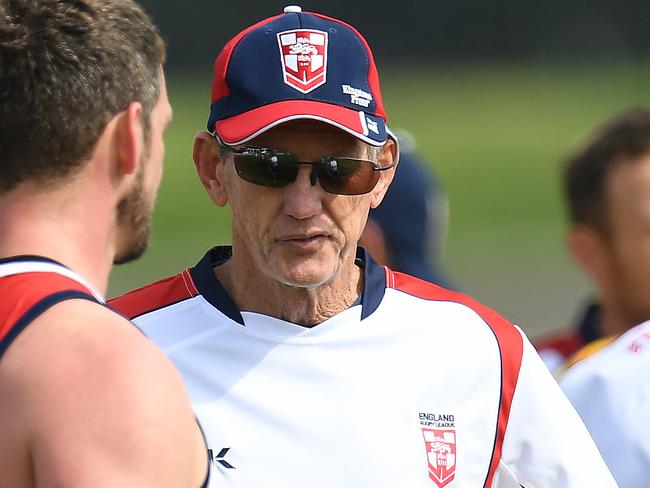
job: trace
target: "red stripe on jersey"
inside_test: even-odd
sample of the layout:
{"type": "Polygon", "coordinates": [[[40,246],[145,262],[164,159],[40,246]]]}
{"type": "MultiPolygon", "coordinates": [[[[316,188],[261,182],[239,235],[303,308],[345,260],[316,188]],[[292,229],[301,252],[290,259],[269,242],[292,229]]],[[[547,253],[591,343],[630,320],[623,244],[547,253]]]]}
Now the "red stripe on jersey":
{"type": "Polygon", "coordinates": [[[501,374],[501,394],[497,424],[496,436],[491,460],[484,487],[488,488],[492,486],[495,473],[501,458],[502,446],[508,422],[509,415],[523,356],[523,339],[518,330],[508,321],[492,310],[467,296],[401,273],[393,271],[387,268],[387,282],[388,286],[415,296],[429,300],[455,302],[466,306],[475,311],[487,324],[494,334],[499,346],[502,367],[501,374]]]}
{"type": "Polygon", "coordinates": [[[0,278],[0,317],[0,341],[5,338],[14,325],[18,322],[27,311],[44,298],[58,292],[71,290],[90,293],[88,289],[72,278],[49,272],[26,272],[0,278]]]}
{"type": "Polygon", "coordinates": [[[198,295],[198,291],[191,277],[189,270],[185,270],[184,272],[161,280],[107,301],[110,306],[130,319],[171,304],[179,302],[198,295]]]}

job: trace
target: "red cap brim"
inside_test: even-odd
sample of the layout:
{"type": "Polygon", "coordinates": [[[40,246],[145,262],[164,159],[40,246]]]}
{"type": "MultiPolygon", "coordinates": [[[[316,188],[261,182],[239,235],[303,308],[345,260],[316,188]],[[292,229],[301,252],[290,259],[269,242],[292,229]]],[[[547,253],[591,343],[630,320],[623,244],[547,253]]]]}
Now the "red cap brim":
{"type": "Polygon", "coordinates": [[[239,145],[247,142],[266,131],[280,124],[293,120],[302,120],[306,119],[322,121],[345,131],[369,144],[376,146],[382,145],[386,139],[386,129],[384,120],[379,117],[373,117],[370,121],[380,128],[376,131],[369,130],[367,120],[368,116],[365,112],[352,110],[348,108],[317,101],[299,100],[288,100],[263,106],[229,118],[217,121],[215,125],[215,131],[220,139],[227,145],[239,145]]]}

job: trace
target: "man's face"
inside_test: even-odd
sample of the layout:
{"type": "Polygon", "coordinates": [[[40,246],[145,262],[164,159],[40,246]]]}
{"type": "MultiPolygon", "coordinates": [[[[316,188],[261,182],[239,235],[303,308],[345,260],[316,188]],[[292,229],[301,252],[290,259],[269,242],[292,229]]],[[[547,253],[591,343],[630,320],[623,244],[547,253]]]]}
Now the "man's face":
{"type": "MultiPolygon", "coordinates": [[[[325,192],[318,183],[313,187],[310,182],[311,165],[301,165],[295,182],[281,188],[268,188],[249,183],[238,177],[229,153],[223,166],[223,179],[232,213],[234,254],[243,258],[254,269],[283,284],[299,287],[316,287],[327,283],[345,266],[353,266],[357,243],[365,225],[369,209],[379,203],[392,176],[392,171],[382,172],[380,180],[374,190],[368,194],[353,196],[336,195],[325,192]]],[[[269,148],[292,153],[303,161],[313,161],[325,156],[346,156],[368,159],[367,146],[349,134],[328,125],[312,121],[297,121],[283,124],[254,139],[249,145],[269,148]]]]}
{"type": "Polygon", "coordinates": [[[605,189],[606,202],[608,210],[607,217],[609,232],[606,241],[606,266],[609,283],[602,285],[608,289],[613,301],[628,322],[630,327],[650,318],[650,154],[631,161],[624,161],[613,168],[607,179],[605,189]]]}
{"type": "Polygon", "coordinates": [[[115,254],[114,264],[121,264],[138,259],[145,251],[149,242],[151,222],[156,195],[161,181],[164,156],[164,150],[163,133],[171,119],[171,108],[168,100],[164,76],[161,72],[160,97],[150,116],[150,133],[143,152],[139,169],[132,190],[118,203],[118,224],[123,237],[120,241],[122,244],[115,254]]]}

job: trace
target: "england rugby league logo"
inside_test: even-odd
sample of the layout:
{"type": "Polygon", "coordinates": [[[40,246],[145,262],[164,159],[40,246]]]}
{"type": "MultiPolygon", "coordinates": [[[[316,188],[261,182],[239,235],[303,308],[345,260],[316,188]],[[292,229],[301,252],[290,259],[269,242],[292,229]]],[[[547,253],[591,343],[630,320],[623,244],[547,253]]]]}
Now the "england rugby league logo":
{"type": "Polygon", "coordinates": [[[305,94],[326,83],[328,33],[322,31],[310,29],[297,29],[278,33],[277,36],[280,50],[284,81],[289,86],[305,94]]]}
{"type": "Polygon", "coordinates": [[[419,413],[421,429],[423,435],[427,458],[429,478],[440,488],[442,488],[449,484],[455,478],[457,456],[456,453],[456,432],[454,415],[439,415],[427,413],[419,413]]]}

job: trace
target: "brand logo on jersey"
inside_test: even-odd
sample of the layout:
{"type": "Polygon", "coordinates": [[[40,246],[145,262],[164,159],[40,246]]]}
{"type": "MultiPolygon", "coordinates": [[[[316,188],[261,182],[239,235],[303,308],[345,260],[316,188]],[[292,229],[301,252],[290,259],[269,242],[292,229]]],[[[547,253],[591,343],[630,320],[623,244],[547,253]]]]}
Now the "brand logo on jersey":
{"type": "Polygon", "coordinates": [[[644,351],[650,344],[650,331],[644,332],[631,343],[627,348],[630,352],[637,353],[644,351]]]}
{"type": "Polygon", "coordinates": [[[450,483],[454,479],[457,459],[456,452],[456,436],[454,415],[438,415],[434,414],[420,413],[419,416],[425,447],[427,457],[429,478],[440,488],[442,488],[450,483]],[[427,426],[445,425],[445,428],[431,428],[427,426]]]}
{"type": "Polygon", "coordinates": [[[208,459],[213,463],[218,464],[222,466],[227,469],[236,469],[229,462],[224,459],[226,455],[230,449],[230,447],[225,447],[220,450],[218,454],[215,455],[213,449],[208,449],[208,459]]]}
{"type": "Polygon", "coordinates": [[[293,88],[305,94],[326,83],[327,61],[327,52],[328,36],[327,32],[309,29],[300,29],[281,32],[277,34],[280,51],[284,82],[293,88]]]}

